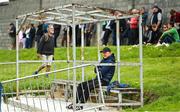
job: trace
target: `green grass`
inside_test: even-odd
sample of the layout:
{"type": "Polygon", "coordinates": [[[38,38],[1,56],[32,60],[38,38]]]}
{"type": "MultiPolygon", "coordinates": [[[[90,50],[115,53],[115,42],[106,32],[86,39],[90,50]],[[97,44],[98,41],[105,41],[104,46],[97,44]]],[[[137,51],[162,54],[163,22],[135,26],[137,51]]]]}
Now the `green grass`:
{"type": "MultiPolygon", "coordinates": [[[[172,44],[170,47],[162,47],[156,48],[153,46],[143,46],[144,78],[145,104],[145,106],[134,110],[139,111],[180,111],[180,82],[179,84],[180,78],[180,44],[172,44]]],[[[129,84],[132,86],[139,87],[139,74],[138,67],[121,67],[121,82],[129,84]]],[[[138,62],[138,48],[130,46],[122,46],[121,49],[121,61],[128,62],[138,62]]],[[[3,81],[9,79],[15,78],[16,76],[15,65],[0,65],[0,80],[3,81]]],[[[37,63],[38,64],[20,64],[20,76],[31,75],[34,70],[41,64],[37,63]]],[[[0,62],[6,62],[15,61],[16,57],[15,56],[15,51],[0,50],[0,62]]],[[[20,60],[37,60],[36,56],[36,52],[35,48],[30,50],[20,50],[20,60]]],[[[97,47],[89,47],[85,49],[85,60],[97,60],[97,47]]],[[[55,52],[55,60],[66,60],[66,48],[57,48],[55,52]]],[[[93,72],[93,67],[89,67],[85,69],[86,73],[89,78],[95,75],[93,72]]],[[[67,63],[56,63],[56,69],[65,68],[67,67],[67,63]]],[[[67,77],[67,72],[62,73],[57,73],[58,78],[67,77]]],[[[77,48],[77,59],[80,60],[80,48],[77,48]]],[[[111,47],[113,52],[116,54],[116,47],[111,47]]],[[[77,73],[79,75],[76,77],[80,78],[81,70],[79,69],[77,73]]],[[[116,80],[117,75],[115,75],[113,80],[116,80]]],[[[72,48],[71,50],[71,61],[72,59],[72,48]]],[[[126,111],[135,111],[130,109],[129,109],[126,111]]],[[[23,85],[27,86],[26,83],[25,81],[23,85]]],[[[24,86],[20,87],[23,89],[24,86]]],[[[52,68],[54,69],[54,65],[52,68]]]]}

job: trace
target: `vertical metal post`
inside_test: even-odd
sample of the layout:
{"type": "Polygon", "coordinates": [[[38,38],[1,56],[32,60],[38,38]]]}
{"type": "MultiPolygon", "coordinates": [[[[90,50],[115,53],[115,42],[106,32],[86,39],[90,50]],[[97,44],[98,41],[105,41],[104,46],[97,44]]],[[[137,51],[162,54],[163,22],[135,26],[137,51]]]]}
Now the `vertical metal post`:
{"type": "Polygon", "coordinates": [[[40,0],[39,4],[40,2],[39,7],[40,11],[42,8],[42,0],[40,0]]]}
{"type": "Polygon", "coordinates": [[[101,59],[100,50],[100,44],[101,30],[101,26],[99,21],[97,24],[97,49],[98,57],[98,61],[99,63],[101,59]]]}
{"type": "Polygon", "coordinates": [[[102,103],[105,104],[104,95],[103,94],[101,82],[100,78],[100,74],[98,70],[98,69],[97,65],[96,68],[98,80],[100,92],[100,96],[102,100],[102,103]]]}
{"type": "MultiPolygon", "coordinates": [[[[70,37],[69,32],[70,30],[68,25],[67,28],[67,57],[68,69],[70,67],[69,63],[70,64],[69,60],[70,62],[70,50],[69,52],[70,48],[70,37]]],[[[68,70],[68,80],[71,80],[69,79],[70,71],[71,70],[68,70]]]]}
{"type": "MultiPolygon", "coordinates": [[[[81,59],[83,65],[84,63],[84,25],[82,25],[81,30],[81,59]]],[[[84,81],[84,67],[82,67],[82,81],[84,81]]]]}
{"type": "Polygon", "coordinates": [[[117,66],[118,76],[118,80],[120,84],[120,33],[119,35],[120,31],[119,33],[120,29],[119,31],[120,25],[119,24],[119,20],[116,20],[116,38],[117,52],[117,66]]]}
{"type": "Polygon", "coordinates": [[[135,7],[135,0],[132,0],[132,9],[136,8],[135,7]]]}
{"type": "MultiPolygon", "coordinates": [[[[18,19],[16,19],[16,79],[20,78],[19,77],[19,43],[18,30],[19,30],[18,19]]],[[[19,97],[19,82],[17,79],[16,84],[16,98],[18,101],[19,97]]]]}
{"type": "Polygon", "coordinates": [[[142,15],[140,15],[139,18],[139,51],[140,65],[140,93],[141,95],[140,96],[141,106],[143,106],[143,50],[142,39],[143,41],[142,37],[143,39],[142,34],[142,15]]]}
{"type": "MultiPolygon", "coordinates": [[[[72,35],[73,39],[72,37],[73,41],[73,65],[75,68],[76,64],[76,37],[75,22],[75,6],[73,3],[72,10],[72,35]]],[[[76,69],[73,69],[73,111],[75,112],[76,110],[76,69]]]]}

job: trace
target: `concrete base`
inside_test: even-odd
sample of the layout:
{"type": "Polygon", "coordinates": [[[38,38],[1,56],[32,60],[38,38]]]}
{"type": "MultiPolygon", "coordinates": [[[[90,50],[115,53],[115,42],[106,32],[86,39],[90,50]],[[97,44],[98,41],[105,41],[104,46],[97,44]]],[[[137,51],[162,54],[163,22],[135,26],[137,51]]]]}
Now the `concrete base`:
{"type": "MultiPolygon", "coordinates": [[[[5,112],[30,112],[34,111],[39,112],[39,111],[46,112],[73,112],[73,110],[70,110],[65,107],[70,104],[72,103],[70,102],[66,102],[61,99],[54,99],[48,98],[48,99],[44,97],[31,97],[25,98],[23,95],[22,97],[21,95],[20,100],[15,100],[15,98],[10,98],[9,101],[9,105],[2,103],[2,111],[5,112]]],[[[83,106],[85,112],[110,112],[108,111],[114,112],[118,112],[117,109],[118,108],[103,107],[100,105],[87,103],[83,106]],[[89,109],[93,107],[102,107],[102,110],[96,109],[89,109]]]]}

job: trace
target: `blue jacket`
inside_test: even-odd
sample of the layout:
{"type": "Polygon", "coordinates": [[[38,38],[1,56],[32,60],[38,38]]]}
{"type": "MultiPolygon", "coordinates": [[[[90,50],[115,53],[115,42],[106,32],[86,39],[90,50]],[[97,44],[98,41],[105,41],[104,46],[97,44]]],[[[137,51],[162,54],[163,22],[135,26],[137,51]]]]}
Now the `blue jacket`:
{"type": "MultiPolygon", "coordinates": [[[[106,81],[109,85],[109,81],[110,82],[114,75],[115,70],[115,66],[98,66],[98,72],[99,70],[101,80],[106,81]]],[[[115,62],[115,57],[113,53],[112,55],[107,58],[103,58],[100,63],[107,63],[114,64],[115,62]]]]}

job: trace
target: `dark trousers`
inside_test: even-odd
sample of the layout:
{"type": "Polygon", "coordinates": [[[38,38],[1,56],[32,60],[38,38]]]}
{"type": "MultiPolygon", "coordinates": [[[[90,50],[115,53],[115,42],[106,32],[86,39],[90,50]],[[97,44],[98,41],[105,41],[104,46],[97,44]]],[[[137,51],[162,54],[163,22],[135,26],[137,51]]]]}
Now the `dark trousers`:
{"type": "Polygon", "coordinates": [[[25,47],[26,48],[30,48],[30,44],[31,40],[30,38],[26,38],[25,47]]]}
{"type": "Polygon", "coordinates": [[[117,43],[116,40],[117,42],[116,37],[116,29],[114,29],[113,28],[112,33],[113,44],[115,47],[117,43]]]}
{"type": "Polygon", "coordinates": [[[180,37],[180,28],[177,30],[179,35],[180,37]]]}
{"type": "Polygon", "coordinates": [[[131,34],[129,38],[129,45],[133,45],[138,44],[139,39],[138,41],[139,38],[139,34],[138,29],[130,29],[131,33],[131,34]]]}
{"type": "Polygon", "coordinates": [[[38,35],[36,35],[35,40],[37,43],[37,49],[38,47],[42,36],[38,35]]]}
{"type": "MultiPolygon", "coordinates": [[[[95,88],[98,88],[99,87],[99,83],[97,78],[84,82],[80,83],[77,88],[77,90],[76,103],[84,103],[88,100],[89,96],[89,92],[95,88]]],[[[101,85],[103,86],[107,86],[108,84],[108,82],[101,80],[101,85]]]]}
{"type": "Polygon", "coordinates": [[[54,34],[54,47],[57,47],[57,39],[59,35],[58,34],[54,34]]]}
{"type": "Polygon", "coordinates": [[[32,48],[34,43],[34,38],[36,37],[30,37],[30,41],[29,45],[30,43],[30,48],[32,48]]]}
{"type": "Polygon", "coordinates": [[[165,42],[164,43],[170,44],[176,41],[175,40],[174,38],[170,36],[166,36],[161,42],[161,43],[165,42]]]}
{"type": "Polygon", "coordinates": [[[90,46],[91,45],[91,41],[92,35],[89,31],[87,34],[86,32],[85,38],[86,46],[90,46]]]}
{"type": "Polygon", "coordinates": [[[105,29],[105,31],[102,41],[103,45],[107,45],[109,39],[110,33],[111,35],[111,30],[109,29],[105,29]]]}

